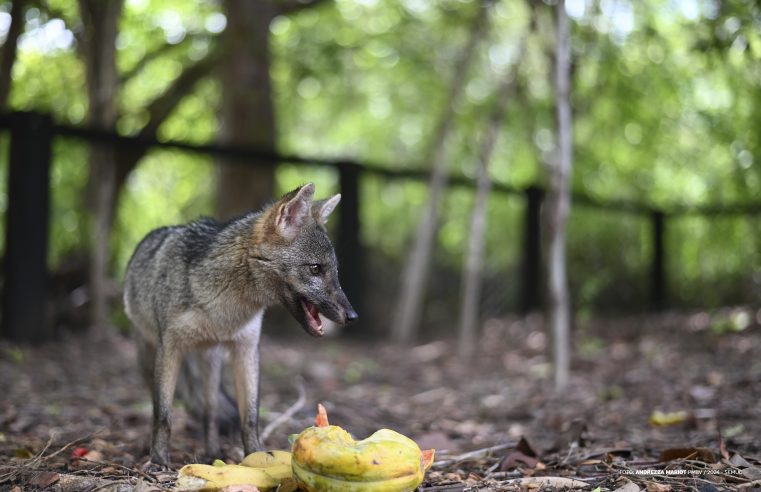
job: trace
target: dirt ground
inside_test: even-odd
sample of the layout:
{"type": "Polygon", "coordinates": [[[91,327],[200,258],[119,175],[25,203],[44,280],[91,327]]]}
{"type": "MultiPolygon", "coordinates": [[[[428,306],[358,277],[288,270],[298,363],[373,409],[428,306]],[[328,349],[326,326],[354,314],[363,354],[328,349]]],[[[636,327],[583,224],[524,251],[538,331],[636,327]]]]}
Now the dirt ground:
{"type": "MultiPolygon", "coordinates": [[[[298,401],[299,386],[306,390],[303,406],[265,439],[268,448],[288,448],[288,436],[312,424],[317,401],[327,406],[331,422],[362,438],[381,427],[389,427],[416,439],[423,448],[437,448],[436,461],[421,490],[559,490],[571,487],[605,490],[729,490],[761,488],[761,328],[755,311],[736,309],[717,312],[600,319],[577,322],[576,330],[572,383],[560,393],[552,388],[548,341],[540,318],[490,319],[484,325],[478,355],[472,362],[457,358],[453,340],[435,341],[411,347],[353,342],[338,338],[315,340],[287,325],[292,337],[273,336],[274,328],[268,325],[263,343],[262,429],[298,401]]],[[[146,473],[151,413],[149,396],[138,375],[132,341],[112,329],[86,335],[75,335],[39,348],[0,345],[0,490],[171,490],[174,472],[146,473]]],[[[174,468],[203,459],[200,425],[179,404],[175,407],[172,443],[174,468]]],[[[223,438],[224,459],[241,459],[242,452],[236,435],[223,438]]]]}

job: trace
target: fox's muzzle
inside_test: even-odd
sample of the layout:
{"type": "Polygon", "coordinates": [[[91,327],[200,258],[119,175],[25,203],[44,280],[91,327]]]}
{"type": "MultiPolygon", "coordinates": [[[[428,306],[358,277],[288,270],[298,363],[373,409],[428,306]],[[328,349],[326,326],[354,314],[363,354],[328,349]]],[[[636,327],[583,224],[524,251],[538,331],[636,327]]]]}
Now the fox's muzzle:
{"type": "Polygon", "coordinates": [[[358,319],[358,315],[351,305],[342,289],[338,286],[336,304],[339,306],[337,319],[333,320],[344,325],[350,324],[354,322],[358,319]]]}
{"type": "Polygon", "coordinates": [[[358,319],[358,315],[351,306],[348,307],[350,308],[346,311],[344,320],[344,324],[350,324],[354,322],[358,319]]]}

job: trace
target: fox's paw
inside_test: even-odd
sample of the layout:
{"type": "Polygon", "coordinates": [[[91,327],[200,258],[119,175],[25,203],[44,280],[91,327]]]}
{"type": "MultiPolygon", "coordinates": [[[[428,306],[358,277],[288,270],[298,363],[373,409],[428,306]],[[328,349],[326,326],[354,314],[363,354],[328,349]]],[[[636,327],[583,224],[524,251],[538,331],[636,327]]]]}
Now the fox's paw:
{"type": "Polygon", "coordinates": [[[168,464],[168,460],[155,460],[152,458],[149,460],[140,467],[142,472],[149,475],[153,475],[165,472],[172,470],[168,464]]]}

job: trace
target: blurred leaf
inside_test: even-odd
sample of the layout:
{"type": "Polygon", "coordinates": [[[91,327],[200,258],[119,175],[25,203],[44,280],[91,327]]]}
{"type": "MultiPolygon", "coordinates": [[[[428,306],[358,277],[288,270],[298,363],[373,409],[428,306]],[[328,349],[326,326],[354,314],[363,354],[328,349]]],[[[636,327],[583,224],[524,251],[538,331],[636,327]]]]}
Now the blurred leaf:
{"type": "Polygon", "coordinates": [[[685,422],[689,416],[689,413],[685,411],[665,412],[657,410],[650,415],[649,421],[651,425],[660,426],[669,426],[679,424],[685,422]]]}

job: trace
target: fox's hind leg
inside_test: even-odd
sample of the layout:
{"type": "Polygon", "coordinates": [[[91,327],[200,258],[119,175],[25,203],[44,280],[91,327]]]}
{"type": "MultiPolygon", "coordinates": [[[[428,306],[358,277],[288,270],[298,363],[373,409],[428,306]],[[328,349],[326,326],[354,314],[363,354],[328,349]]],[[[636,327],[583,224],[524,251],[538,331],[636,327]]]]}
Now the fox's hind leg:
{"type": "Polygon", "coordinates": [[[204,350],[201,354],[201,359],[203,367],[202,373],[203,399],[204,397],[203,414],[203,425],[205,444],[205,450],[208,458],[219,457],[220,453],[219,438],[218,411],[221,379],[221,371],[223,359],[223,348],[219,346],[204,350]]]}
{"type": "Polygon", "coordinates": [[[176,347],[166,343],[160,343],[156,351],[155,366],[155,383],[153,387],[153,430],[151,452],[151,462],[164,465],[169,465],[169,443],[171,432],[171,419],[173,398],[181,359],[181,353],[176,347]]]}
{"type": "Polygon", "coordinates": [[[146,386],[152,391],[154,386],[156,351],[155,345],[142,336],[137,330],[133,330],[135,340],[137,348],[138,363],[139,365],[141,375],[146,386]]]}

